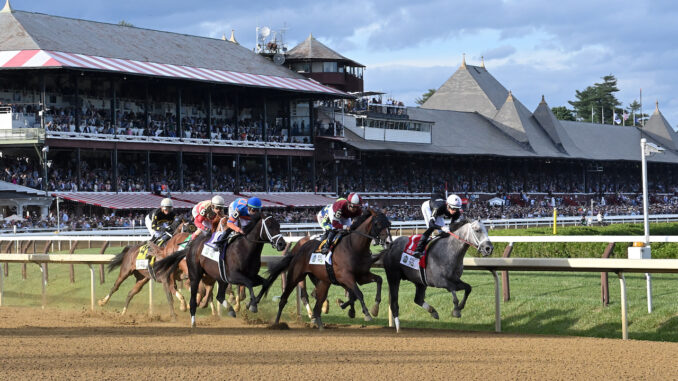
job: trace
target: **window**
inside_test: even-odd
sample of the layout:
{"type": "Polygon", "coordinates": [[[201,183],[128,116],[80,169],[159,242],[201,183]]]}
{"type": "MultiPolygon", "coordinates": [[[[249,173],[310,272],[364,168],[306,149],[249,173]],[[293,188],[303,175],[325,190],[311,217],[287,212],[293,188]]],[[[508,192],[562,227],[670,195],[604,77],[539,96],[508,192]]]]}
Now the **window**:
{"type": "Polygon", "coordinates": [[[335,62],[323,62],[323,72],[337,72],[337,63],[335,62]]]}

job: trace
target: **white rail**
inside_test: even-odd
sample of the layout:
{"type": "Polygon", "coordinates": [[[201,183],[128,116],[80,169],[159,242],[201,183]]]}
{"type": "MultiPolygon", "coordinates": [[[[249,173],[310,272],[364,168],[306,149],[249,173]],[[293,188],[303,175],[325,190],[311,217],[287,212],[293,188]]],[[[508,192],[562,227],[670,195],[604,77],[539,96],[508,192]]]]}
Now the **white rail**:
{"type": "MultiPolygon", "coordinates": [[[[620,279],[621,297],[621,307],[622,339],[628,339],[628,319],[625,278],[623,273],[678,273],[678,259],[590,259],[586,258],[574,259],[500,258],[478,258],[466,257],[464,261],[464,269],[469,270],[486,270],[491,272],[495,281],[495,331],[501,332],[501,287],[496,271],[541,271],[594,272],[615,272],[620,279]]],[[[92,265],[109,263],[113,255],[58,255],[36,254],[0,254],[0,262],[26,263],[31,262],[40,264],[43,271],[42,291],[43,299],[43,309],[46,304],[46,279],[43,264],[50,263],[73,264],[86,264],[90,267],[91,283],[91,310],[95,305],[95,277],[92,265]]],[[[4,281],[2,271],[0,271],[0,306],[2,306],[4,281]]],[[[262,265],[267,266],[269,262],[280,257],[262,257],[262,265]]],[[[148,300],[152,304],[152,293],[148,300]]]]}

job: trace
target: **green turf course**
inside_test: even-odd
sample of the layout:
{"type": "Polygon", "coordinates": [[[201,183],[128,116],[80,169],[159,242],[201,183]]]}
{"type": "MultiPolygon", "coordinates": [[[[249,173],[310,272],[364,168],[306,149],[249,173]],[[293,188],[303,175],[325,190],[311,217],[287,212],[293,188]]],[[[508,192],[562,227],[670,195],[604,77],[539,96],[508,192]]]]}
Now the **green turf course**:
{"type": "MultiPolygon", "coordinates": [[[[610,307],[602,307],[600,295],[600,275],[596,273],[561,273],[511,272],[511,301],[502,304],[502,328],[503,332],[620,338],[621,334],[619,282],[615,274],[610,274],[610,307]]],[[[426,301],[435,307],[441,316],[439,321],[433,320],[428,313],[413,303],[414,287],[406,281],[400,287],[400,316],[403,330],[412,327],[480,331],[494,331],[494,288],[492,275],[481,271],[466,271],[463,279],[474,287],[461,319],[451,317],[452,303],[450,294],[445,290],[429,288],[426,301]]],[[[678,274],[653,274],[654,312],[647,314],[645,291],[645,279],[643,274],[626,274],[629,314],[629,335],[631,339],[666,341],[678,341],[678,274]]],[[[84,265],[76,265],[76,284],[70,284],[68,266],[51,264],[49,268],[48,306],[75,309],[89,309],[89,268],[84,265]]],[[[10,264],[10,274],[5,279],[5,305],[37,307],[41,306],[40,269],[34,264],[28,264],[28,280],[21,280],[21,264],[10,264]]],[[[544,257],[556,250],[554,257],[600,257],[606,244],[522,244],[517,243],[512,256],[544,257]],[[579,246],[573,249],[564,245],[579,246]]],[[[344,298],[342,290],[335,286],[330,289],[331,312],[322,319],[329,324],[364,324],[387,326],[388,296],[387,283],[382,269],[374,269],[385,279],[380,314],[373,322],[364,323],[359,309],[354,320],[346,317],[345,311],[340,311],[335,302],[337,298],[344,298]]],[[[558,228],[559,234],[642,235],[642,225],[615,225],[601,228],[558,228]]],[[[274,286],[268,296],[260,305],[259,313],[250,317],[268,321],[274,317],[278,303],[272,299],[281,292],[279,284],[274,286]]],[[[134,283],[128,278],[104,309],[114,311],[120,311],[127,293],[134,283]]],[[[154,312],[166,319],[169,315],[161,285],[156,284],[154,290],[154,312]]],[[[148,286],[132,301],[129,313],[143,314],[148,312],[148,286]]],[[[502,230],[492,231],[490,235],[548,235],[550,228],[536,229],[502,230]]],[[[676,258],[676,244],[653,245],[653,258],[676,258]]],[[[659,224],[652,226],[652,235],[668,235],[678,231],[678,224],[659,224]]],[[[97,299],[105,296],[117,274],[117,270],[106,274],[105,285],[97,284],[97,299]]],[[[294,294],[283,315],[283,321],[297,320],[294,294]]],[[[369,308],[374,304],[375,284],[361,286],[369,308]]],[[[625,258],[626,244],[618,244],[613,257],[625,258]]],[[[266,244],[263,255],[276,255],[270,246],[266,244]]],[[[202,317],[209,315],[209,309],[199,311],[198,326],[202,317]]],[[[98,253],[99,249],[84,249],[77,253],[98,253]]],[[[496,244],[494,256],[500,256],[503,248],[496,244]]],[[[120,247],[108,249],[109,254],[119,253],[120,247]]],[[[186,319],[187,313],[178,312],[181,319],[186,319]]],[[[304,311],[301,320],[309,321],[304,311]]],[[[183,295],[188,298],[188,290],[182,290],[183,295]]]]}

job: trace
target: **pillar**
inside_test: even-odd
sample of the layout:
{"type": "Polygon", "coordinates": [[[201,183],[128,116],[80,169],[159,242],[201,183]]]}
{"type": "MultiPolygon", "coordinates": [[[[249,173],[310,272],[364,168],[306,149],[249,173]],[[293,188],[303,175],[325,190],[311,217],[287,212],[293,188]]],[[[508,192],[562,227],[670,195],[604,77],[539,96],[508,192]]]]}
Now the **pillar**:
{"type": "Polygon", "coordinates": [[[146,161],[145,180],[147,192],[152,190],[150,175],[150,152],[148,149],[146,152],[146,161]]]}
{"type": "Polygon", "coordinates": [[[183,151],[178,151],[177,156],[178,166],[177,164],[178,170],[179,182],[178,187],[179,185],[179,191],[183,193],[184,191],[184,187],[183,166],[183,151]]]}
{"type": "Polygon", "coordinates": [[[177,87],[176,111],[177,133],[178,134],[180,139],[183,140],[184,136],[183,126],[182,121],[181,107],[182,101],[182,92],[181,88],[177,87]]]}

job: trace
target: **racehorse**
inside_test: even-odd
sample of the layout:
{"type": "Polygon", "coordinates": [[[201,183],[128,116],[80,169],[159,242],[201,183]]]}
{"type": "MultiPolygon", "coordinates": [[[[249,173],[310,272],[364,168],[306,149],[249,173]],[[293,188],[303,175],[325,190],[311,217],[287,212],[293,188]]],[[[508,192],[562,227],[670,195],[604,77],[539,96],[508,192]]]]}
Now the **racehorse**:
{"type": "Polygon", "coordinates": [[[281,251],[286,247],[286,243],[282,236],[279,223],[271,216],[265,216],[258,214],[253,217],[248,225],[243,228],[244,234],[238,236],[227,246],[224,258],[226,274],[226,280],[221,279],[218,262],[202,255],[204,245],[211,238],[205,234],[201,235],[191,242],[184,250],[177,252],[158,262],[153,266],[158,276],[167,276],[171,274],[182,259],[186,257],[191,287],[190,309],[191,317],[191,327],[195,327],[195,313],[197,306],[196,296],[201,278],[206,284],[217,282],[219,285],[216,300],[229,310],[230,306],[225,302],[226,284],[243,285],[249,290],[250,296],[249,311],[257,312],[257,299],[254,294],[253,287],[264,284],[265,280],[258,275],[261,265],[261,252],[265,243],[270,243],[276,250],[281,251]]]}
{"type": "MultiPolygon", "coordinates": [[[[125,314],[132,298],[139,293],[146,283],[151,279],[151,275],[147,269],[136,269],[136,260],[140,250],[146,243],[125,247],[121,253],[117,254],[109,264],[108,267],[109,272],[113,271],[115,268],[120,267],[119,275],[107,296],[98,301],[99,306],[105,306],[113,294],[117,291],[119,287],[130,275],[134,275],[136,279],[136,283],[127,296],[124,307],[121,314],[125,314]]],[[[170,240],[161,248],[152,243],[148,243],[149,247],[149,254],[159,259],[164,258],[169,254],[179,250],[179,245],[192,233],[183,231],[187,224],[183,223],[178,226],[170,240]]],[[[186,310],[186,301],[182,294],[177,290],[175,279],[176,274],[172,273],[166,282],[162,282],[166,293],[172,319],[176,319],[176,314],[174,310],[172,295],[175,295],[181,303],[180,308],[181,312],[186,310]]],[[[187,267],[185,262],[178,265],[182,273],[188,275],[187,267]]]]}
{"type": "Polygon", "coordinates": [[[479,221],[474,221],[465,221],[446,237],[440,238],[430,246],[426,255],[425,275],[423,280],[419,269],[415,269],[401,264],[403,253],[408,242],[408,237],[400,237],[383,253],[383,264],[386,272],[390,295],[390,305],[397,332],[400,332],[398,293],[401,279],[405,279],[415,284],[416,290],[414,302],[429,312],[434,319],[439,319],[437,311],[425,301],[425,293],[428,286],[446,289],[452,293],[454,308],[451,315],[459,318],[471,291],[472,287],[460,279],[463,271],[463,259],[467,250],[471,246],[475,247],[484,257],[492,254],[493,246],[489,239],[485,226],[479,221]],[[456,294],[457,290],[464,290],[464,295],[460,304],[456,294]]]}
{"type": "MultiPolygon", "coordinates": [[[[331,264],[336,282],[348,291],[354,297],[360,301],[366,322],[373,319],[365,304],[362,292],[358,289],[358,284],[377,282],[376,306],[380,303],[382,278],[370,272],[371,265],[378,260],[379,256],[372,256],[369,247],[372,240],[385,247],[391,242],[390,230],[390,223],[384,214],[367,209],[361,216],[357,217],[351,227],[350,233],[340,240],[333,251],[331,264]]],[[[275,321],[275,325],[279,323],[282,311],[287,302],[289,296],[299,281],[304,279],[306,275],[310,275],[317,280],[316,289],[316,303],[313,310],[313,318],[319,329],[324,329],[321,317],[321,309],[332,281],[325,264],[310,264],[311,257],[317,250],[319,243],[316,239],[301,246],[296,254],[284,256],[277,264],[269,267],[269,276],[260,293],[259,299],[265,294],[272,283],[283,271],[287,272],[284,289],[280,299],[278,312],[275,321]]],[[[378,309],[374,308],[374,312],[378,313],[378,309]]]]}

